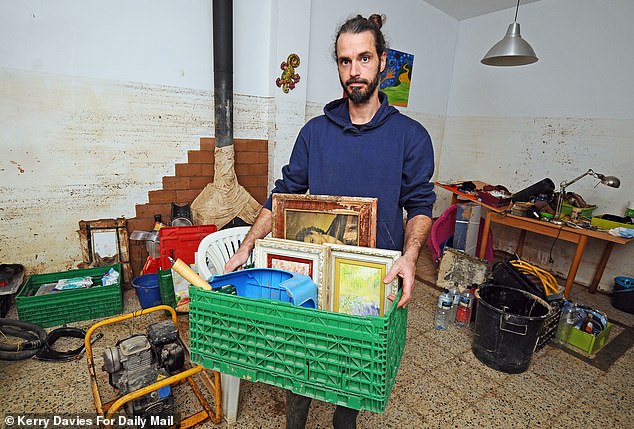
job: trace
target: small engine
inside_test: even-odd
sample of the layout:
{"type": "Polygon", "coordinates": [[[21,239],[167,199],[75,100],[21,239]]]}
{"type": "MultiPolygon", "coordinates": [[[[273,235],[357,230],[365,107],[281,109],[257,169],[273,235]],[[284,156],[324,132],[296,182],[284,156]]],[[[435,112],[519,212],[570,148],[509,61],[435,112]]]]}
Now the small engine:
{"type": "MultiPolygon", "coordinates": [[[[122,395],[138,390],[179,372],[184,367],[184,349],[179,340],[178,329],[170,319],[147,326],[147,335],[136,334],[117,342],[116,346],[106,348],[103,354],[104,364],[103,369],[109,373],[109,381],[112,386],[118,389],[122,395]]],[[[163,419],[174,415],[174,399],[169,385],[126,403],[125,410],[129,417],[139,416],[143,417],[156,416],[163,419]]]]}

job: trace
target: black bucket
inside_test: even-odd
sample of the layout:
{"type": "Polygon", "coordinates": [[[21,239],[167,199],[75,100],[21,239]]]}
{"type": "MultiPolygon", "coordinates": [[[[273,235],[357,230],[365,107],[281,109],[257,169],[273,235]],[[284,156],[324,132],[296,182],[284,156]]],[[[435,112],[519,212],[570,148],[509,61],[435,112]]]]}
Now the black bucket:
{"type": "Polygon", "coordinates": [[[477,303],[477,310],[475,324],[475,333],[472,344],[472,350],[475,356],[484,364],[496,370],[508,373],[520,373],[527,370],[539,338],[540,333],[546,317],[550,311],[549,305],[542,299],[528,292],[508,286],[488,284],[484,284],[476,291],[477,303]]]}

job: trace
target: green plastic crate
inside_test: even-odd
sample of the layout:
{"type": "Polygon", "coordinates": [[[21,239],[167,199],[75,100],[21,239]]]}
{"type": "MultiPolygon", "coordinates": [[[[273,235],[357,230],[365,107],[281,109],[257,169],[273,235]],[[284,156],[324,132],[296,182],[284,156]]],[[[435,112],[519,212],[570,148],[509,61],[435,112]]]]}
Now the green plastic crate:
{"type": "Polygon", "coordinates": [[[99,318],[120,314],[123,310],[122,292],[121,288],[122,268],[120,264],[116,265],[86,269],[80,269],[48,274],[33,275],[29,277],[16,298],[17,310],[19,319],[44,327],[56,326],[68,323],[99,318]],[[38,296],[34,296],[40,286],[50,283],[54,283],[61,279],[91,276],[95,285],[100,285],[88,288],[69,290],[38,296]],[[101,286],[102,276],[113,267],[119,274],[119,281],[115,285],[101,286]]]}
{"type": "Polygon", "coordinates": [[[608,322],[605,329],[595,336],[589,333],[582,331],[564,323],[560,323],[555,337],[591,355],[595,353],[603,347],[608,338],[613,325],[612,323],[608,322]]]}
{"type": "Polygon", "coordinates": [[[173,280],[172,276],[171,269],[164,270],[158,270],[159,286],[161,299],[163,304],[171,307],[176,309],[176,296],[174,290],[173,280]]]}
{"type": "Polygon", "coordinates": [[[382,413],[389,399],[401,360],[405,342],[407,309],[396,308],[396,300],[385,316],[362,317],[300,307],[288,303],[263,299],[254,299],[208,291],[190,286],[190,309],[189,313],[191,361],[207,368],[253,381],[271,384],[306,396],[356,409],[363,409],[382,413]]]}

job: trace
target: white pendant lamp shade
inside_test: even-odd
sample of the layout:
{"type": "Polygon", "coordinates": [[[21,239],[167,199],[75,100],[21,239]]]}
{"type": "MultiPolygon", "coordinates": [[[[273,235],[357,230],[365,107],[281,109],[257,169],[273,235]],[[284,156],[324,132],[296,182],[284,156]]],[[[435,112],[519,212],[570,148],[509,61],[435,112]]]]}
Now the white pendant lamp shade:
{"type": "Polygon", "coordinates": [[[481,61],[484,65],[499,66],[514,66],[535,63],[538,59],[533,49],[528,42],[521,38],[520,31],[520,24],[514,21],[509,27],[503,39],[497,43],[489,50],[481,61]]]}

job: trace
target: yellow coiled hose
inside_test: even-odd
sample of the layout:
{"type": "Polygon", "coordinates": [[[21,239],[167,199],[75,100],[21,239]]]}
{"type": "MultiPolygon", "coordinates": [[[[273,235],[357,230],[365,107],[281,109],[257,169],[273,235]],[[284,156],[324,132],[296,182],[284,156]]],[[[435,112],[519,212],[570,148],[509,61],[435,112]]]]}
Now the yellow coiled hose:
{"type": "Polygon", "coordinates": [[[558,294],[558,285],[557,281],[553,275],[547,271],[543,269],[521,260],[511,260],[510,263],[521,272],[524,274],[529,274],[534,276],[540,280],[546,294],[547,295],[554,294],[558,294]]]}

